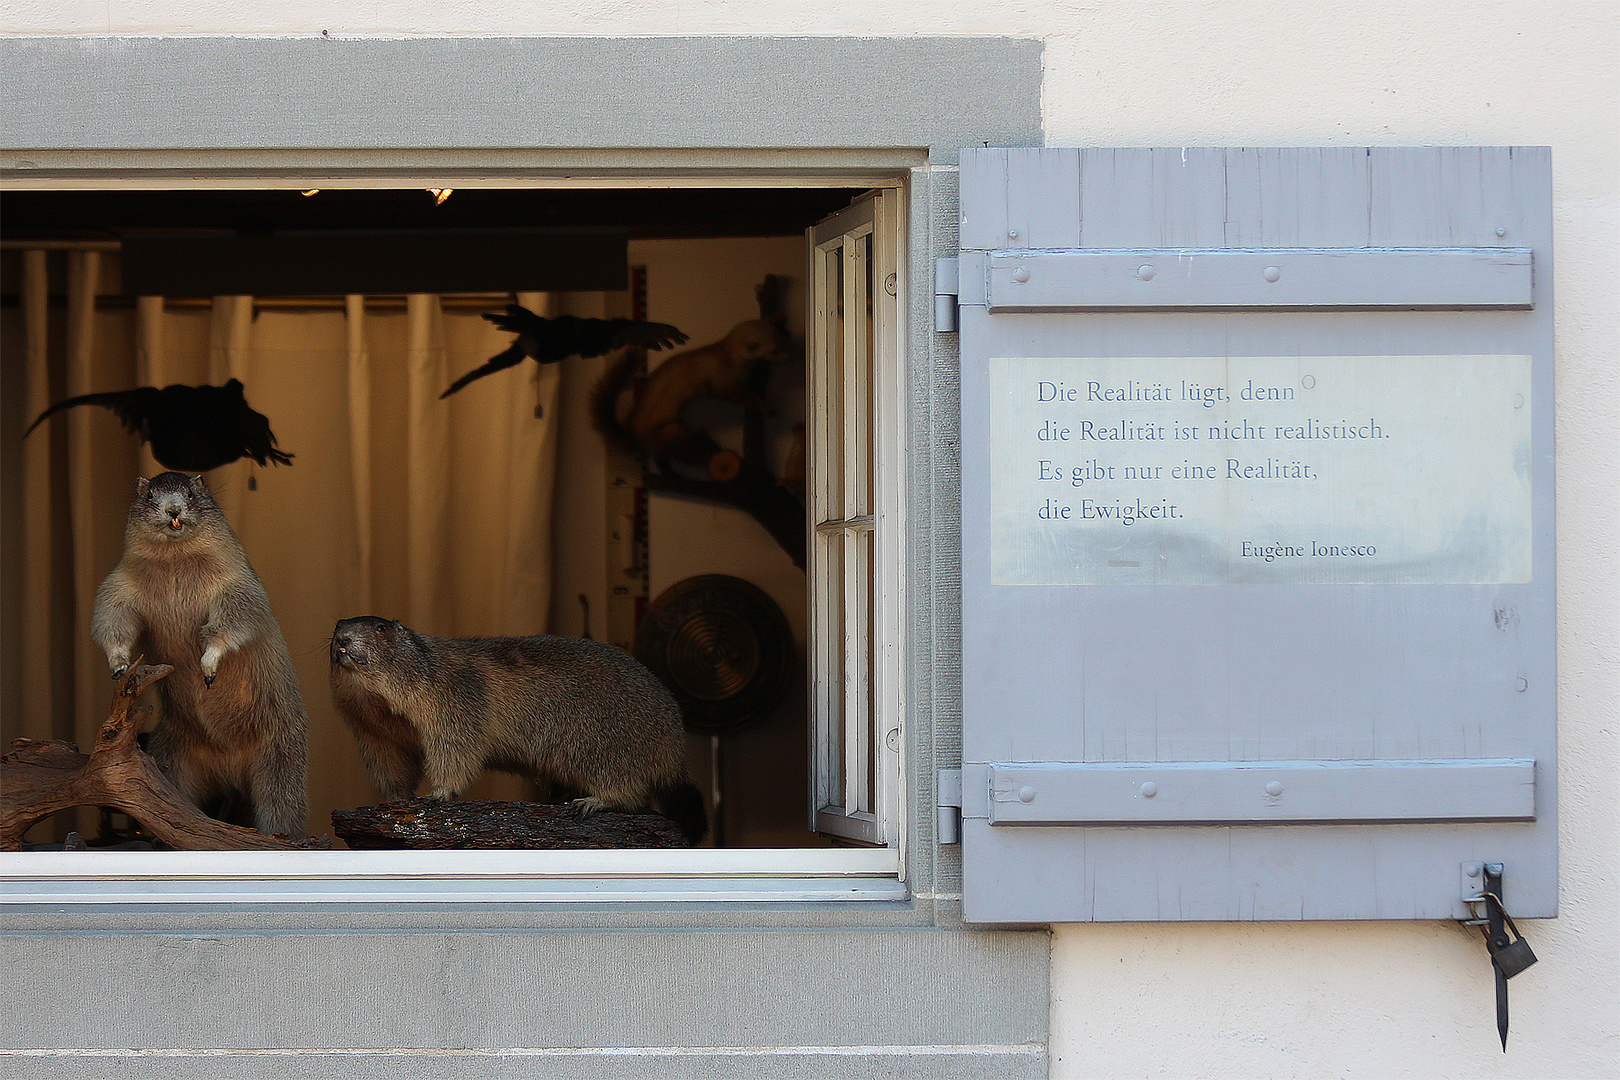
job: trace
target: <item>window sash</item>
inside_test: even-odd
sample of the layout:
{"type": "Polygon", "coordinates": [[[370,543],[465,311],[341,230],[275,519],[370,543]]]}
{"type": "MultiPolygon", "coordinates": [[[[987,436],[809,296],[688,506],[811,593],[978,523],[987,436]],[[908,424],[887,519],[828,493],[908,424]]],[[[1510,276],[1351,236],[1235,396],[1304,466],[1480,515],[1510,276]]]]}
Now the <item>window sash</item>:
{"type": "Polygon", "coordinates": [[[898,519],[899,479],[885,469],[897,456],[898,423],[894,406],[898,375],[898,229],[895,193],[879,191],[810,229],[808,276],[813,292],[808,374],[815,411],[807,455],[817,473],[810,489],[813,671],[812,676],[812,758],[819,771],[812,782],[812,827],[824,833],[871,844],[897,843],[901,827],[898,798],[901,769],[900,709],[894,637],[900,624],[893,583],[882,579],[898,519]]]}

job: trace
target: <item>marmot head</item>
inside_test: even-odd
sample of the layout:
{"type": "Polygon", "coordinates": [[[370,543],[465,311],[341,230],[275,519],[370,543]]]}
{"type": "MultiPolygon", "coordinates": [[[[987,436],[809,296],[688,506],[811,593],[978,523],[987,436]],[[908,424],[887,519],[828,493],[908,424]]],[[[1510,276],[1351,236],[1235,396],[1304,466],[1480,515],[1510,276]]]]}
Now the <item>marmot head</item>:
{"type": "Polygon", "coordinates": [[[199,528],[211,521],[220,519],[222,513],[201,476],[189,477],[179,472],[166,472],[150,479],[137,478],[137,494],[129,512],[129,524],[141,524],[170,543],[192,538],[199,528]]]}
{"type": "Polygon", "coordinates": [[[386,661],[398,645],[412,633],[398,621],[367,615],[342,620],[337,623],[330,642],[330,661],[333,666],[356,672],[364,672],[370,666],[386,661]]]}

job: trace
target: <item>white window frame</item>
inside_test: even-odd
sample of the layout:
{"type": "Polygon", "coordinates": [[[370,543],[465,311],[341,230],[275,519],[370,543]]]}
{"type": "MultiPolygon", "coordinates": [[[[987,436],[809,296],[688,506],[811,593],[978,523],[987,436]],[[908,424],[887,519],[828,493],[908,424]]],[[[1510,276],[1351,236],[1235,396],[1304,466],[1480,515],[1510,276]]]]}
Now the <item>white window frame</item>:
{"type": "Polygon", "coordinates": [[[818,831],[870,844],[898,843],[905,829],[900,797],[904,765],[903,633],[897,540],[902,533],[903,485],[891,468],[903,452],[903,411],[898,408],[903,286],[900,258],[903,237],[896,193],[879,189],[807,231],[807,279],[813,299],[807,327],[807,397],[813,404],[806,455],[819,466],[808,490],[812,663],[811,722],[812,786],[811,827],[818,831]],[[870,306],[873,318],[850,317],[870,306]]]}
{"type": "Polygon", "coordinates": [[[861,201],[879,208],[878,247],[895,277],[896,294],[883,321],[874,380],[876,535],[872,573],[877,643],[871,655],[884,761],[870,834],[881,847],[584,851],[0,852],[0,904],[257,903],[417,903],[820,902],[893,902],[907,899],[903,700],[904,553],[901,543],[907,455],[903,401],[907,267],[905,226],[910,192],[905,171],[830,170],[817,174],[764,169],[745,171],[560,170],[549,175],[386,175],[361,168],[317,177],[192,171],[185,177],[133,175],[26,185],[37,190],[284,188],[627,187],[870,187],[876,190],[861,201]]]}

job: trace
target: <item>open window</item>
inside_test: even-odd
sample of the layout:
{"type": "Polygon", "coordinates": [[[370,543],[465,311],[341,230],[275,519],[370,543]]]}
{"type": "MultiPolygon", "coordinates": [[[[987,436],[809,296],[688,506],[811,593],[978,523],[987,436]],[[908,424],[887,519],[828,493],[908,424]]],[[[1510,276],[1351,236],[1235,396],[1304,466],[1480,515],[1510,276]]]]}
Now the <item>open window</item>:
{"type": "Polygon", "coordinates": [[[876,845],[892,838],[901,765],[901,711],[896,696],[899,673],[885,668],[899,650],[883,648],[885,636],[899,632],[893,581],[883,579],[884,545],[897,527],[899,480],[893,470],[898,444],[880,438],[878,417],[891,415],[895,367],[883,359],[898,352],[898,229],[893,196],[877,192],[811,229],[809,279],[814,299],[808,334],[809,384],[814,416],[810,446],[817,467],[808,507],[811,526],[812,640],[818,653],[812,668],[812,745],[817,767],[813,829],[876,845]]]}
{"type": "MultiPolygon", "coordinates": [[[[424,188],[390,180],[388,189],[36,192],[7,196],[4,475],[29,502],[5,535],[7,639],[19,649],[5,670],[6,735],[86,741],[105,714],[111,685],[85,629],[95,586],[117,559],[132,477],[162,468],[103,409],[73,409],[20,438],[43,405],[75,393],[241,377],[295,464],[275,470],[240,462],[209,475],[267,588],[296,660],[311,721],[311,830],[328,832],[327,812],[376,801],[326,693],[324,637],[337,617],[387,614],[441,637],[515,633],[589,634],[634,649],[638,621],[667,591],[718,574],[753,584],[786,619],[792,664],[781,698],[733,730],[690,733],[689,762],[727,852],[443,854],[429,876],[479,875],[770,878],[800,881],[868,875],[895,880],[902,829],[898,534],[903,187],[825,186],[457,190],[438,206],[424,188]],[[770,277],[793,280],[784,311],[807,359],[772,373],[763,417],[726,403],[702,402],[690,422],[790,486],[802,458],[805,564],[746,507],[704,495],[701,473],[661,484],[639,460],[611,456],[585,414],[605,360],[523,365],[476,382],[442,403],[437,392],[510,340],[479,317],[515,300],[543,315],[630,316],[677,324],[700,346],[762,312],[755,289],[770,277]],[[369,228],[437,242],[458,229],[512,237],[568,229],[618,233],[631,274],[621,290],[531,280],[492,286],[378,292],[363,284],[310,294],[201,283],[164,298],[125,289],[122,239],[179,231],[242,240],[296,234],[305,243],[369,228]],[[547,503],[551,521],[539,526],[527,510],[487,511],[547,503]],[[539,495],[527,459],[547,462],[539,495]]],[[[391,874],[405,862],[384,853],[331,852],[289,857],[314,878],[391,874]]],[[[215,875],[224,861],[201,854],[167,861],[176,877],[215,875]]],[[[495,779],[468,796],[530,798],[526,784],[495,779]]],[[[139,874],[134,853],[96,864],[110,876],[139,874]]],[[[100,823],[84,813],[55,827],[92,833],[100,823]]]]}

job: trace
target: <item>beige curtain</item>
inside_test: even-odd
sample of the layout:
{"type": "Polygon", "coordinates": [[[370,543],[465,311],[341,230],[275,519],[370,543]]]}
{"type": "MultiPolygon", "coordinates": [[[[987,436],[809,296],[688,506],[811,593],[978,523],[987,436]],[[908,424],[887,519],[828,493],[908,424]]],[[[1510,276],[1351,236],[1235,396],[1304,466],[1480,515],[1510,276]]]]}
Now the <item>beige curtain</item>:
{"type": "MultiPolygon", "coordinates": [[[[57,737],[75,738],[70,694],[63,694],[56,678],[38,678],[38,673],[53,672],[52,655],[57,642],[53,615],[57,603],[52,552],[58,530],[56,504],[51,488],[52,461],[50,433],[45,432],[23,444],[22,479],[24,526],[20,589],[22,608],[29,614],[26,628],[21,619],[9,623],[19,630],[6,636],[23,657],[18,676],[21,683],[19,715],[6,726],[15,727],[17,736],[38,739],[57,737]]],[[[32,249],[23,254],[22,308],[25,349],[25,419],[37,416],[51,403],[52,389],[49,383],[47,252],[32,249]]]]}
{"type": "MultiPolygon", "coordinates": [[[[459,636],[546,633],[551,591],[551,505],[556,466],[557,370],[529,363],[473,383],[445,402],[437,397],[453,379],[507,346],[511,338],[469,311],[446,312],[439,296],[411,296],[402,311],[354,296],[327,310],[256,308],[252,297],[216,297],[208,307],[166,307],[161,298],[142,297],[132,310],[96,311],[99,253],[70,252],[66,322],[48,310],[46,252],[26,252],[21,319],[27,371],[23,426],[64,395],[139,386],[243,380],[251,406],[268,416],[292,467],[265,468],[243,459],[206,476],[265,586],[298,670],[311,721],[310,830],[330,832],[329,811],[374,801],[351,737],[329,706],[326,643],[335,620],[365,613],[393,617],[432,635],[459,636]]],[[[123,522],[137,476],[163,470],[107,410],[85,407],[59,414],[20,444],[7,444],[6,477],[20,480],[24,520],[18,595],[4,616],[24,654],[4,700],[23,703],[5,722],[5,737],[70,738],[87,747],[108,707],[112,685],[102,656],[87,635],[95,589],[121,554],[123,522]]],[[[480,797],[523,798],[522,782],[496,775],[471,793],[480,797]]],[[[528,293],[519,302],[544,315],[549,297],[528,293]]]]}
{"type": "MultiPolygon", "coordinates": [[[[54,254],[36,250],[22,253],[22,415],[11,415],[4,473],[6,486],[16,485],[23,510],[15,591],[7,590],[6,643],[20,654],[21,664],[6,669],[7,678],[19,684],[6,687],[2,699],[9,703],[0,745],[14,737],[59,738],[90,747],[112,697],[105,662],[87,636],[95,590],[122,550],[122,512],[107,514],[109,500],[127,503],[138,456],[110,413],[99,419],[71,409],[18,445],[10,441],[52,401],[101,388],[100,380],[129,381],[134,366],[126,340],[133,320],[127,311],[98,312],[95,300],[103,280],[103,255],[93,250],[54,254]],[[51,309],[51,259],[65,283],[66,310],[51,309]],[[72,469],[71,461],[94,462],[94,468],[72,469]],[[84,703],[99,700],[100,717],[84,703]]],[[[59,827],[93,831],[98,814],[92,809],[61,815],[59,827]]]]}

